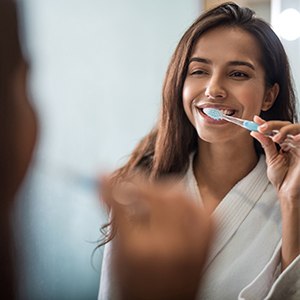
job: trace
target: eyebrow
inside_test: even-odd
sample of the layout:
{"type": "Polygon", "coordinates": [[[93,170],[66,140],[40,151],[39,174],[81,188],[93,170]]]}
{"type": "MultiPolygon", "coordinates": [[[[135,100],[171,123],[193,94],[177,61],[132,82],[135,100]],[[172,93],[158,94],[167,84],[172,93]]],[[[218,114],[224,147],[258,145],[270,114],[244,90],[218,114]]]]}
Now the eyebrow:
{"type": "MultiPolygon", "coordinates": [[[[246,66],[254,70],[256,70],[255,69],[254,65],[250,63],[245,61],[241,61],[237,60],[238,61],[230,61],[228,64],[228,65],[233,66],[246,66]]],[[[208,59],[198,57],[194,57],[189,60],[189,64],[194,61],[197,62],[208,64],[212,64],[212,61],[208,59]]]]}
{"type": "Polygon", "coordinates": [[[194,61],[208,64],[212,64],[211,60],[203,58],[197,57],[193,57],[189,60],[189,64],[194,61]]]}

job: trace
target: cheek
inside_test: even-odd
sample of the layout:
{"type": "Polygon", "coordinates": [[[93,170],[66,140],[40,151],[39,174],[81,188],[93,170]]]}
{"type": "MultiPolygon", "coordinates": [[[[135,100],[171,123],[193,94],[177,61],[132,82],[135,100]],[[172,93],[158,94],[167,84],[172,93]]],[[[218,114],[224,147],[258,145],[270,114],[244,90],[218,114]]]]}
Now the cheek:
{"type": "Polygon", "coordinates": [[[192,103],[195,98],[194,94],[194,90],[191,84],[187,79],[184,84],[182,94],[183,104],[184,110],[187,116],[191,123],[194,123],[193,120],[192,103]]]}
{"type": "Polygon", "coordinates": [[[243,104],[245,113],[246,113],[251,117],[252,117],[256,114],[260,114],[262,108],[263,100],[264,95],[263,92],[256,90],[256,92],[250,92],[244,95],[241,99],[243,99],[243,104]]]}

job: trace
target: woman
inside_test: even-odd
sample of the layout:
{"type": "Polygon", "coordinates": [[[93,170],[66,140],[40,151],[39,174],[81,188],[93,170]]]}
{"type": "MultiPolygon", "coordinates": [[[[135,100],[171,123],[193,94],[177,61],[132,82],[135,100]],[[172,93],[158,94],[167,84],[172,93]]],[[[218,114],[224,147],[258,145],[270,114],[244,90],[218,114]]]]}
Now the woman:
{"type": "Polygon", "coordinates": [[[0,238],[1,242],[0,249],[1,270],[0,281],[0,299],[12,299],[16,298],[15,261],[11,224],[11,216],[14,197],[24,177],[30,161],[35,143],[37,130],[36,117],[27,97],[26,84],[26,78],[27,66],[22,54],[19,38],[16,5],[13,0],[0,0],[0,120],[1,124],[0,129],[0,141],[1,145],[0,150],[0,178],[1,182],[0,195],[1,200],[0,219],[0,238]]]}
{"type": "MultiPolygon", "coordinates": [[[[290,299],[299,296],[300,277],[299,273],[300,231],[300,153],[299,142],[300,126],[297,122],[294,95],[287,56],[279,39],[267,23],[256,17],[250,9],[240,7],[233,3],[225,3],[201,15],[183,35],[171,60],[164,83],[161,116],[154,130],[146,136],[136,148],[127,164],[115,173],[112,179],[114,183],[127,181],[138,171],[144,171],[152,181],[171,175],[181,177],[189,194],[194,197],[195,201],[210,212],[215,224],[215,233],[211,250],[204,269],[203,281],[197,299],[268,299],[272,297],[280,299],[290,299]],[[203,109],[208,107],[218,109],[229,115],[254,121],[260,125],[259,132],[250,132],[225,121],[215,121],[205,114],[203,109]],[[295,148],[282,146],[289,135],[293,135],[295,148]],[[265,136],[273,130],[279,130],[278,134],[272,137],[265,136]]],[[[110,299],[110,295],[118,287],[109,285],[110,280],[106,276],[110,246],[106,250],[102,272],[103,282],[99,295],[99,299],[110,299]]],[[[119,231],[112,217],[112,232],[119,231]]]]}

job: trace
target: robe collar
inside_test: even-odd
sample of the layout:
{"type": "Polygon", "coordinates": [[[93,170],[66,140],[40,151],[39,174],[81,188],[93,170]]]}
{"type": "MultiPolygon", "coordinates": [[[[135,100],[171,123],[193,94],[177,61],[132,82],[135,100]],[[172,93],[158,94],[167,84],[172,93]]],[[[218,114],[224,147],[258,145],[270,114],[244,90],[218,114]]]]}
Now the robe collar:
{"type": "MultiPolygon", "coordinates": [[[[215,236],[211,247],[210,254],[207,261],[206,268],[225,246],[244,221],[244,220],[253,208],[267,187],[269,183],[267,176],[267,167],[265,161],[265,156],[262,154],[257,164],[253,170],[236,184],[222,200],[212,214],[212,216],[215,228],[215,236]]],[[[190,159],[190,165],[184,179],[188,192],[195,200],[198,204],[203,205],[193,170],[193,159],[194,155],[192,155],[190,159]]]]}

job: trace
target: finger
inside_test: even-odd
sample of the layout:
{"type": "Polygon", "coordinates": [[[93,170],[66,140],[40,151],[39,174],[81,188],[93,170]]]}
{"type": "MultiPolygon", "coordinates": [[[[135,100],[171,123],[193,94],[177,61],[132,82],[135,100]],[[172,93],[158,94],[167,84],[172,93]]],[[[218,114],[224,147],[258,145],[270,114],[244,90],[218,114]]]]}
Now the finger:
{"type": "Polygon", "coordinates": [[[294,136],[293,138],[292,145],[295,147],[292,149],[296,150],[296,154],[297,152],[299,156],[300,154],[300,134],[298,134],[294,136]]]}
{"type": "MultiPolygon", "coordinates": [[[[117,238],[120,243],[127,243],[131,240],[134,240],[145,228],[147,217],[140,218],[141,214],[137,213],[135,207],[121,205],[115,201],[112,207],[112,217],[114,221],[115,228],[117,229],[117,238]]],[[[147,216],[147,214],[144,215],[147,216]]]]}
{"type": "Polygon", "coordinates": [[[300,133],[300,124],[292,124],[291,122],[287,121],[269,121],[267,122],[258,116],[255,116],[254,119],[255,122],[260,125],[258,129],[258,131],[266,135],[268,135],[272,132],[277,134],[275,134],[269,137],[275,142],[281,145],[286,144],[288,144],[289,140],[289,139],[293,139],[293,135],[300,133]]]}
{"type": "Polygon", "coordinates": [[[296,146],[294,147],[300,148],[300,134],[296,134],[298,135],[293,136],[293,144],[296,146]]]}
{"type": "Polygon", "coordinates": [[[259,127],[259,132],[264,133],[262,134],[267,134],[273,131],[279,131],[284,127],[292,124],[288,121],[266,121],[260,126],[259,127]]]}
{"type": "Polygon", "coordinates": [[[272,138],[273,141],[281,145],[281,144],[286,143],[293,141],[294,137],[294,135],[296,135],[300,133],[300,125],[298,124],[288,124],[281,128],[278,133],[275,134],[272,138]]]}
{"type": "Polygon", "coordinates": [[[140,228],[148,224],[151,212],[148,199],[146,198],[142,187],[132,182],[131,182],[118,187],[114,194],[115,203],[114,208],[116,212],[116,218],[119,219],[119,223],[126,223],[125,226],[140,228]]]}
{"type": "Polygon", "coordinates": [[[126,182],[118,183],[113,182],[107,177],[103,177],[101,181],[101,199],[106,206],[110,209],[110,218],[113,219],[121,239],[125,238],[129,232],[133,232],[134,229],[139,228],[144,225],[146,220],[145,216],[147,216],[147,210],[142,199],[139,194],[139,190],[137,186],[130,182],[126,182]]]}
{"type": "Polygon", "coordinates": [[[258,132],[251,131],[253,132],[250,133],[252,137],[259,141],[265,152],[267,163],[272,161],[278,154],[278,151],[274,142],[269,138],[258,132]]]}
{"type": "Polygon", "coordinates": [[[99,188],[99,194],[101,202],[108,208],[110,208],[112,201],[112,196],[111,191],[112,191],[111,187],[111,183],[108,176],[102,176],[99,181],[100,181],[99,188]]]}
{"type": "Polygon", "coordinates": [[[149,207],[151,218],[151,224],[156,227],[160,226],[166,230],[171,227],[175,228],[180,226],[183,227],[185,222],[189,222],[190,218],[187,216],[191,216],[192,220],[198,208],[192,199],[187,195],[186,190],[178,179],[179,178],[170,177],[151,184],[141,184],[140,187],[143,196],[149,207]]]}
{"type": "MultiPolygon", "coordinates": [[[[116,222],[119,228],[119,232],[126,234],[126,230],[130,230],[138,228],[141,229],[144,225],[149,225],[150,217],[152,219],[158,215],[168,213],[164,207],[164,203],[168,197],[165,196],[167,187],[171,184],[154,184],[146,181],[142,174],[140,174],[133,177],[130,182],[123,182],[112,189],[111,194],[113,199],[110,201],[116,222]]],[[[163,216],[159,217],[163,219],[163,216]]]]}
{"type": "Polygon", "coordinates": [[[259,132],[267,136],[270,136],[267,134],[271,132],[271,131],[268,126],[268,122],[263,119],[260,117],[256,115],[253,119],[255,123],[256,123],[261,126],[258,127],[258,132],[259,132]]]}
{"type": "Polygon", "coordinates": [[[131,181],[123,181],[113,187],[113,193],[114,199],[118,204],[126,206],[129,206],[133,204],[137,201],[139,201],[140,196],[139,195],[139,190],[138,186],[131,181]]]}
{"type": "Polygon", "coordinates": [[[296,134],[294,137],[294,139],[296,142],[300,142],[300,134],[296,134]]]}
{"type": "Polygon", "coordinates": [[[151,213],[151,217],[152,223],[157,225],[166,226],[171,223],[175,224],[175,220],[178,215],[177,208],[182,205],[181,202],[183,198],[183,191],[178,186],[178,182],[170,178],[169,179],[147,185],[142,186],[143,190],[142,191],[143,195],[149,206],[151,213]]]}
{"type": "Polygon", "coordinates": [[[275,140],[273,139],[275,141],[279,143],[282,143],[285,139],[290,138],[288,139],[293,139],[293,136],[295,136],[299,134],[300,132],[300,124],[290,124],[281,128],[279,132],[275,137],[274,135],[275,140]]]}
{"type": "Polygon", "coordinates": [[[140,193],[144,200],[149,202],[149,205],[153,205],[160,204],[163,198],[166,201],[171,201],[175,197],[177,193],[180,194],[184,190],[178,179],[174,177],[169,177],[162,180],[156,181],[152,183],[148,181],[140,180],[140,178],[135,178],[134,182],[138,187],[140,193]]]}
{"type": "Polygon", "coordinates": [[[254,122],[260,125],[264,124],[266,121],[260,117],[256,115],[255,115],[253,119],[254,122]]]}

